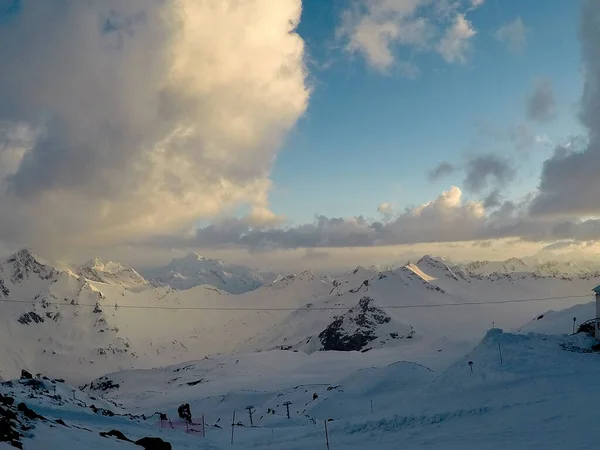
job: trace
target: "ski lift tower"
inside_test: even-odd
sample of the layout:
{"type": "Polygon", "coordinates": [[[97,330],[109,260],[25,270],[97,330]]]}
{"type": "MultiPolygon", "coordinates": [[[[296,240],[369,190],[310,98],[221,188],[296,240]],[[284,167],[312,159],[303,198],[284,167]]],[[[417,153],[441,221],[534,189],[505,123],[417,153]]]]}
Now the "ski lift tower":
{"type": "Polygon", "coordinates": [[[595,292],[596,301],[596,304],[595,331],[594,335],[597,340],[600,340],[600,286],[598,286],[592,291],[595,292]]]}

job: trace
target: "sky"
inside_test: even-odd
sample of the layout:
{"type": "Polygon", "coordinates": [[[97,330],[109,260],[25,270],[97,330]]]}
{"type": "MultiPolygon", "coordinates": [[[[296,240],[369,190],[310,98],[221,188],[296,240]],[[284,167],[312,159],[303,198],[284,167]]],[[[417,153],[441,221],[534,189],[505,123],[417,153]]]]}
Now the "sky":
{"type": "Polygon", "coordinates": [[[455,259],[496,259],[533,254],[543,249],[566,249],[571,254],[596,255],[600,238],[600,53],[600,4],[591,0],[248,0],[244,1],[146,0],[83,2],[72,0],[0,0],[0,211],[0,254],[26,246],[52,259],[80,261],[97,256],[150,266],[191,251],[264,268],[311,266],[329,267],[390,262],[427,252],[455,259]]]}

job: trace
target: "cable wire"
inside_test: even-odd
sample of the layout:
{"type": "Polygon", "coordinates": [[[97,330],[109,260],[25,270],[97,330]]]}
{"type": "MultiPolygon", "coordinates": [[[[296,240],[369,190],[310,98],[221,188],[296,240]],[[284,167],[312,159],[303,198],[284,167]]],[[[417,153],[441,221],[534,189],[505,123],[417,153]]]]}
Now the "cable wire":
{"type": "MultiPolygon", "coordinates": [[[[127,305],[121,305],[117,303],[114,307],[118,309],[176,310],[195,311],[255,311],[259,312],[296,311],[320,311],[347,310],[353,308],[348,306],[318,307],[300,307],[296,308],[292,307],[278,308],[250,307],[234,307],[178,306],[127,305]]],[[[590,295],[576,295],[574,296],[568,296],[537,298],[483,301],[456,303],[420,304],[396,305],[390,305],[376,306],[380,309],[400,309],[423,308],[457,307],[475,305],[485,305],[523,303],[582,298],[590,297],[590,295]]],[[[96,308],[94,307],[114,308],[110,305],[88,304],[76,303],[77,304],[55,302],[44,302],[44,304],[66,307],[70,306],[89,307],[96,308]]],[[[19,303],[23,304],[30,303],[35,304],[39,302],[24,301],[5,299],[1,299],[0,302],[9,303],[19,303]]]]}

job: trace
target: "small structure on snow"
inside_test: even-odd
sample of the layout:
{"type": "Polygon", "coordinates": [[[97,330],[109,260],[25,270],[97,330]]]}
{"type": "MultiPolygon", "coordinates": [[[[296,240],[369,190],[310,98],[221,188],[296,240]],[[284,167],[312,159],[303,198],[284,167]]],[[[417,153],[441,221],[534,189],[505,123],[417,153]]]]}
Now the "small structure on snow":
{"type": "Polygon", "coordinates": [[[594,294],[595,292],[596,302],[596,312],[595,321],[596,323],[594,337],[598,340],[600,340],[600,285],[593,289],[594,294]]]}

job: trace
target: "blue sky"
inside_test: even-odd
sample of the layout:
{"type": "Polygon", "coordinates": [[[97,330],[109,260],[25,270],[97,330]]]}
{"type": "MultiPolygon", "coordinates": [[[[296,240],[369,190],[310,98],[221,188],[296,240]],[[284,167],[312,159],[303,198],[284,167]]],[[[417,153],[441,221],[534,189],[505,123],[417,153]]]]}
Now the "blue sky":
{"type": "Polygon", "coordinates": [[[400,59],[411,53],[421,73],[413,80],[393,71],[384,75],[372,67],[359,55],[345,52],[335,33],[347,2],[340,1],[304,0],[302,18],[298,31],[305,41],[310,61],[308,67],[314,88],[308,110],[278,156],[272,176],[275,186],[271,194],[272,209],[297,223],[311,221],[315,214],[346,217],[356,215],[376,216],[377,204],[394,201],[400,209],[429,201],[452,184],[461,187],[464,176],[461,172],[432,183],[426,174],[441,160],[460,165],[466,155],[479,153],[514,154],[518,175],[505,194],[518,197],[535,189],[538,183],[541,164],[552,153],[552,146],[537,146],[519,153],[509,140],[482,135],[482,125],[503,133],[523,123],[535,133],[546,135],[555,143],[581,132],[576,117],[582,84],[580,70],[580,48],[578,37],[580,6],[578,1],[548,0],[489,0],[466,16],[477,32],[465,63],[448,64],[438,54],[413,52],[410,48],[395,49],[395,56],[400,59]],[[526,116],[525,103],[539,78],[547,79],[553,88],[556,104],[557,118],[549,124],[532,123],[526,116]],[[501,27],[520,17],[527,29],[526,44],[521,54],[514,54],[493,35],[501,27]]]}

